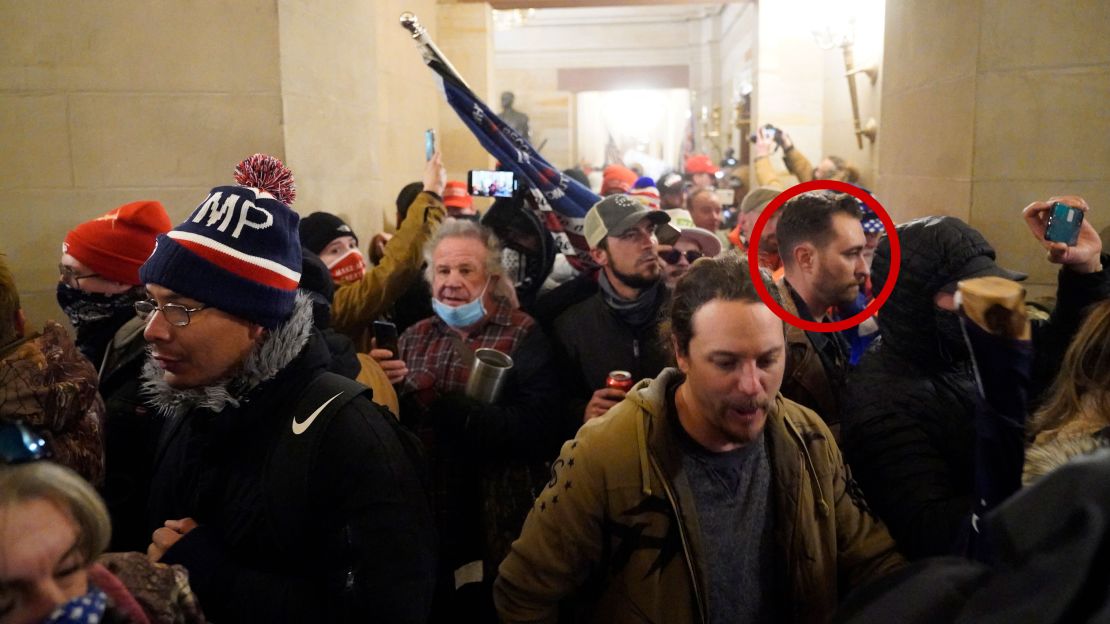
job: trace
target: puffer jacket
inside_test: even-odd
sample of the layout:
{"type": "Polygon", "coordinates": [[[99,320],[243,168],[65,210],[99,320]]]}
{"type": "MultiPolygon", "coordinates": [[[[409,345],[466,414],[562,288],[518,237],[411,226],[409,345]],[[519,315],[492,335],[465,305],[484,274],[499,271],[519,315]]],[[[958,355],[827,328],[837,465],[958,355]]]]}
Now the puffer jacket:
{"type": "Polygon", "coordinates": [[[370,352],[371,345],[370,325],[395,303],[418,278],[423,262],[423,248],[445,217],[445,208],[440,197],[429,190],[418,194],[410,206],[405,219],[387,246],[382,261],[367,272],[360,281],[340,286],[335,293],[331,313],[331,328],[348,336],[355,341],[358,352],[370,352]]]}
{"type": "MultiPolygon", "coordinates": [[[[960,222],[957,229],[943,223],[953,217],[927,217],[897,226],[903,250],[897,286],[877,317],[881,335],[849,376],[842,406],[841,439],[844,453],[876,513],[885,521],[902,552],[910,559],[963,552],[965,532],[973,508],[976,387],[969,356],[945,347],[936,320],[934,295],[957,275],[970,258],[986,255],[993,259],[994,251],[981,234],[960,222]]],[[[1033,322],[1033,396],[1037,396],[1051,380],[1053,369],[1078,327],[1083,308],[1110,293],[1110,274],[1105,270],[1087,275],[1061,268],[1055,309],[1048,322],[1033,322]]],[[[883,289],[890,265],[889,239],[879,244],[872,270],[875,291],[883,289]]]]}
{"type": "MultiPolygon", "coordinates": [[[[553,478],[537,499],[520,537],[501,566],[494,590],[497,608],[504,622],[556,622],[560,600],[573,595],[583,604],[586,622],[706,622],[707,581],[693,495],[681,472],[681,450],[666,405],[667,388],[681,379],[679,371],[668,367],[655,380],[642,380],[622,403],[582,427],[575,439],[567,442],[553,466],[553,478]]],[[[781,558],[789,622],[823,622],[832,617],[841,595],[849,588],[860,586],[904,564],[881,522],[869,514],[826,427],[814,413],[778,395],[768,414],[765,431],[771,464],[775,535],[781,558]]]]}
{"type": "Polygon", "coordinates": [[[41,335],[34,335],[5,347],[0,353],[0,422],[21,421],[44,438],[54,461],[73,470],[94,485],[100,485],[104,478],[104,449],[102,431],[105,408],[97,389],[98,379],[94,367],[77,349],[73,341],[61,326],[48,320],[41,335]]]}

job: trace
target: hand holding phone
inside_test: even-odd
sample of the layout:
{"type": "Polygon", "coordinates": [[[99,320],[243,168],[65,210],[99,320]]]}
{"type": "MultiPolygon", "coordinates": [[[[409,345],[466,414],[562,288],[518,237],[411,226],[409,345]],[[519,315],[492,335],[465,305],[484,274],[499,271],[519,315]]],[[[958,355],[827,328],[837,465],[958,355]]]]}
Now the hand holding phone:
{"type": "Polygon", "coordinates": [[[398,334],[396,325],[392,322],[381,320],[375,320],[372,326],[375,342],[378,349],[390,350],[394,358],[399,358],[398,341],[398,334]]]}
{"type": "Polygon", "coordinates": [[[1074,195],[1065,195],[1031,203],[1022,210],[1023,217],[1032,234],[1048,252],[1047,261],[1061,265],[1077,273],[1089,273],[1102,271],[1101,256],[1103,249],[1102,241],[1085,213],[1090,210],[1088,203],[1081,197],[1074,195]]]}

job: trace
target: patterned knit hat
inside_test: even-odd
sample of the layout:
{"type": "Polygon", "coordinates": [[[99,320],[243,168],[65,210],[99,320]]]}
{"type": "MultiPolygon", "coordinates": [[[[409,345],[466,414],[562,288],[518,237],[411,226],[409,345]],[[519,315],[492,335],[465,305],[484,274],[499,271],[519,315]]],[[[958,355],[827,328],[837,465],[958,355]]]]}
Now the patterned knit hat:
{"type": "Polygon", "coordinates": [[[238,317],[272,329],[291,317],[302,264],[302,255],[298,232],[298,215],[287,205],[296,198],[292,174],[278,159],[257,153],[236,167],[236,180],[241,186],[217,186],[185,221],[166,234],[159,236],[153,253],[138,271],[143,284],[154,283],[238,317]]]}
{"type": "Polygon", "coordinates": [[[154,250],[156,237],[170,230],[172,223],[163,205],[156,201],[145,200],[129,203],[114,209],[101,216],[77,226],[66,235],[63,246],[63,253],[67,253],[104,278],[117,282],[140,286],[139,268],[154,250]]]}
{"type": "Polygon", "coordinates": [[[639,201],[647,207],[654,210],[660,209],[660,195],[653,179],[649,177],[645,176],[638,179],[634,184],[632,189],[628,194],[635,199],[639,201]]]}

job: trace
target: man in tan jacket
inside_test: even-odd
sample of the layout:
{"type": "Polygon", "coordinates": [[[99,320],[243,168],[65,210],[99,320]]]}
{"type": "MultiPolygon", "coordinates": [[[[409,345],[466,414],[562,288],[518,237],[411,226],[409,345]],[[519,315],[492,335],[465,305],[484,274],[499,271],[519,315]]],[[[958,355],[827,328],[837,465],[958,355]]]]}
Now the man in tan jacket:
{"type": "MultiPolygon", "coordinates": [[[[786,354],[782,321],[758,298],[745,263],[728,256],[698,261],[677,285],[670,311],[672,342],[679,366],[638,384],[621,404],[583,426],[553,465],[553,478],[536,501],[519,538],[501,566],[494,590],[497,609],[505,622],[555,622],[562,604],[581,610],[575,622],[696,622],[741,621],[820,622],[830,620],[843,594],[904,564],[883,524],[871,515],[826,426],[815,413],[780,396],[786,354]]],[[[775,292],[768,274],[763,273],[764,286],[775,292]]]]}

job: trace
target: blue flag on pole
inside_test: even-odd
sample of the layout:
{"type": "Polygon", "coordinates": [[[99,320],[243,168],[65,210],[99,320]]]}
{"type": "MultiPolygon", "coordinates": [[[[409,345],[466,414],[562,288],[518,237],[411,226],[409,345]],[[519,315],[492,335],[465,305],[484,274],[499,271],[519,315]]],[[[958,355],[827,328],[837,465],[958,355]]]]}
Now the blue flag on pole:
{"type": "Polygon", "coordinates": [[[451,78],[440,75],[448,103],[489,153],[505,168],[512,170],[528,187],[541,211],[541,219],[555,238],[559,251],[563,253],[577,266],[592,264],[588,254],[589,249],[583,233],[583,223],[586,213],[601,198],[579,182],[564,175],[542,158],[530,143],[505,123],[468,89],[451,78]]]}

